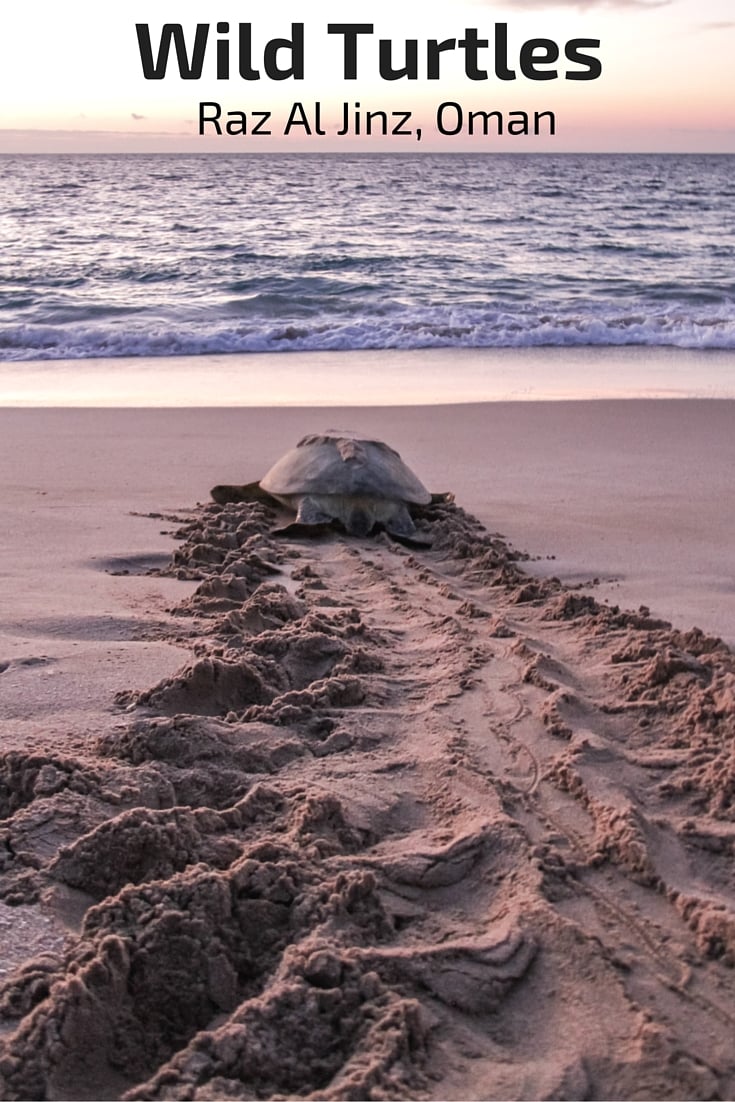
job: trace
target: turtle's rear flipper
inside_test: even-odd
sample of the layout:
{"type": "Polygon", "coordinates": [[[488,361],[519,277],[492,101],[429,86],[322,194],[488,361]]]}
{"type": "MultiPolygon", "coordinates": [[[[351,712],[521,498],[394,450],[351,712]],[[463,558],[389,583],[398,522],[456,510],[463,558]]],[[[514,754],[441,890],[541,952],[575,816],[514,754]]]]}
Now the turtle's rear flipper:
{"type": "Polygon", "coordinates": [[[433,546],[430,541],[419,538],[415,536],[409,536],[397,533],[386,528],[386,531],[391,540],[397,542],[410,549],[429,549],[433,546]]]}
{"type": "Polygon", "coordinates": [[[408,509],[404,504],[396,505],[393,515],[381,526],[392,540],[412,549],[425,549],[431,547],[431,542],[422,538],[417,534],[416,527],[408,509]]]}
{"type": "Polygon", "coordinates": [[[296,537],[301,537],[311,539],[315,539],[333,531],[332,521],[312,524],[308,524],[295,521],[279,529],[271,530],[270,534],[275,537],[283,538],[296,537]]]}
{"type": "Polygon", "coordinates": [[[223,505],[231,503],[261,502],[272,506],[276,504],[273,498],[261,488],[258,481],[243,485],[217,485],[210,492],[212,499],[218,504],[223,505]]]}

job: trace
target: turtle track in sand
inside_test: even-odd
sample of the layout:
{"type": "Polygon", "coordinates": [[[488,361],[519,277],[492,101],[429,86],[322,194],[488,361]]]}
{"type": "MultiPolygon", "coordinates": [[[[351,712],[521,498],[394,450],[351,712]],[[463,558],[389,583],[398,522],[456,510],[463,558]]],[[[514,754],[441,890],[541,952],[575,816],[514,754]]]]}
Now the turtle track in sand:
{"type": "Polygon", "coordinates": [[[27,922],[42,949],[7,972],[0,987],[0,1092],[4,1098],[248,1099],[253,1098],[716,1098],[735,1092],[733,968],[735,964],[735,658],[725,646],[695,630],[684,634],[640,611],[623,613],[577,591],[525,576],[516,553],[455,506],[439,505],[425,519],[434,549],[412,553],[385,540],[274,541],[262,505],[209,506],[185,523],[169,572],[198,582],[196,592],[173,610],[192,638],[192,658],[176,676],[122,695],[118,724],[82,756],[16,751],[0,755],[0,923],[27,922]],[[71,928],[65,943],[43,938],[42,914],[63,912],[71,928]]]}

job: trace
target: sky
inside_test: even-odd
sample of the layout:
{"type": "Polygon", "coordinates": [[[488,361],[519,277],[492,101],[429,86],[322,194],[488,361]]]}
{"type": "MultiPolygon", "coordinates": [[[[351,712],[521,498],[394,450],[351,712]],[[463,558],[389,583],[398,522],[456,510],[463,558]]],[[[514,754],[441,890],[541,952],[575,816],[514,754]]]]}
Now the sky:
{"type": "MultiPolygon", "coordinates": [[[[466,0],[401,4],[398,0],[298,0],[277,0],[255,5],[229,0],[130,0],[113,6],[87,0],[28,0],[22,5],[5,5],[0,43],[0,152],[285,152],[378,151],[735,152],[735,7],[732,0],[466,0]],[[144,79],[135,23],[148,24],[156,55],[164,22],[181,22],[190,50],[197,23],[211,25],[201,79],[182,80],[172,54],[164,80],[144,79]],[[304,23],[303,79],[270,79],[263,68],[268,41],[290,38],[292,22],[304,23]],[[461,47],[443,50],[439,79],[427,80],[427,41],[464,40],[467,27],[490,44],[478,50],[477,63],[488,79],[470,79],[461,47]],[[531,80],[519,68],[523,44],[535,38],[557,43],[561,60],[537,68],[558,72],[555,79],[531,80]],[[326,33],[329,22],[372,24],[374,33],[357,38],[357,79],[345,80],[342,36],[326,33]],[[418,79],[384,80],[379,71],[379,41],[389,42],[394,68],[405,63],[406,40],[417,39],[418,79]],[[579,49],[601,61],[601,76],[592,80],[569,80],[565,74],[584,68],[565,59],[565,44],[575,39],[599,40],[599,47],[579,49]],[[261,78],[245,80],[238,73],[238,26],[251,24],[252,66],[261,78]],[[507,24],[507,66],[517,77],[506,81],[495,75],[497,24],[507,24]],[[216,52],[218,41],[229,44],[231,78],[217,79],[216,52]],[[217,112],[222,134],[211,122],[199,123],[217,112]],[[229,22],[230,33],[217,32],[219,22],[229,22]],[[489,115],[489,133],[483,133],[483,112],[489,115]],[[339,135],[347,105],[347,132],[339,135]],[[365,134],[370,111],[373,133],[365,134]],[[542,114],[534,134],[535,113],[542,114]]],[[[282,48],[274,55],[281,68],[289,67],[291,51],[282,48]]]]}

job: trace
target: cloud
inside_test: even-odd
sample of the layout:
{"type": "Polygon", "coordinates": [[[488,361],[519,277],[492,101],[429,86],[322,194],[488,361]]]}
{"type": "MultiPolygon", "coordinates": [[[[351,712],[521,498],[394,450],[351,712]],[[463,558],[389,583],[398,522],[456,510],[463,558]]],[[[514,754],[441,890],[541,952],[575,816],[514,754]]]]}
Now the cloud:
{"type": "Polygon", "coordinates": [[[719,21],[717,22],[712,22],[700,24],[698,28],[700,30],[706,31],[715,30],[713,31],[735,29],[735,21],[719,21]]]}

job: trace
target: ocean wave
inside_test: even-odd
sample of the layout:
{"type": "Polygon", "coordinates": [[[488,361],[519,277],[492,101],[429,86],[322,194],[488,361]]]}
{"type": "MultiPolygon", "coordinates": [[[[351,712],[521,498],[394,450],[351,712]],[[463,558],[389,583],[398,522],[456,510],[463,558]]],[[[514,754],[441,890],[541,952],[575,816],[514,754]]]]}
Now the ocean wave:
{"type": "Polygon", "coordinates": [[[735,311],[725,316],[722,311],[698,316],[667,314],[647,316],[639,312],[601,316],[505,313],[488,315],[467,308],[394,312],[392,316],[298,317],[289,320],[254,318],[238,325],[230,316],[213,322],[169,320],[141,322],[133,318],[71,324],[22,324],[0,328],[0,361],[71,359],[102,357],[154,357],[224,353],[417,349],[449,347],[464,348],[497,348],[597,346],[649,346],[694,349],[735,349],[735,311]]]}
{"type": "Polygon", "coordinates": [[[129,157],[16,158],[0,164],[0,178],[14,205],[0,258],[0,360],[9,361],[296,351],[630,345],[709,349],[735,349],[735,244],[723,233],[731,208],[733,158],[623,157],[348,156],[342,157],[184,158],[173,155],[154,159],[129,157]],[[702,205],[694,219],[688,204],[702,205]]]}

